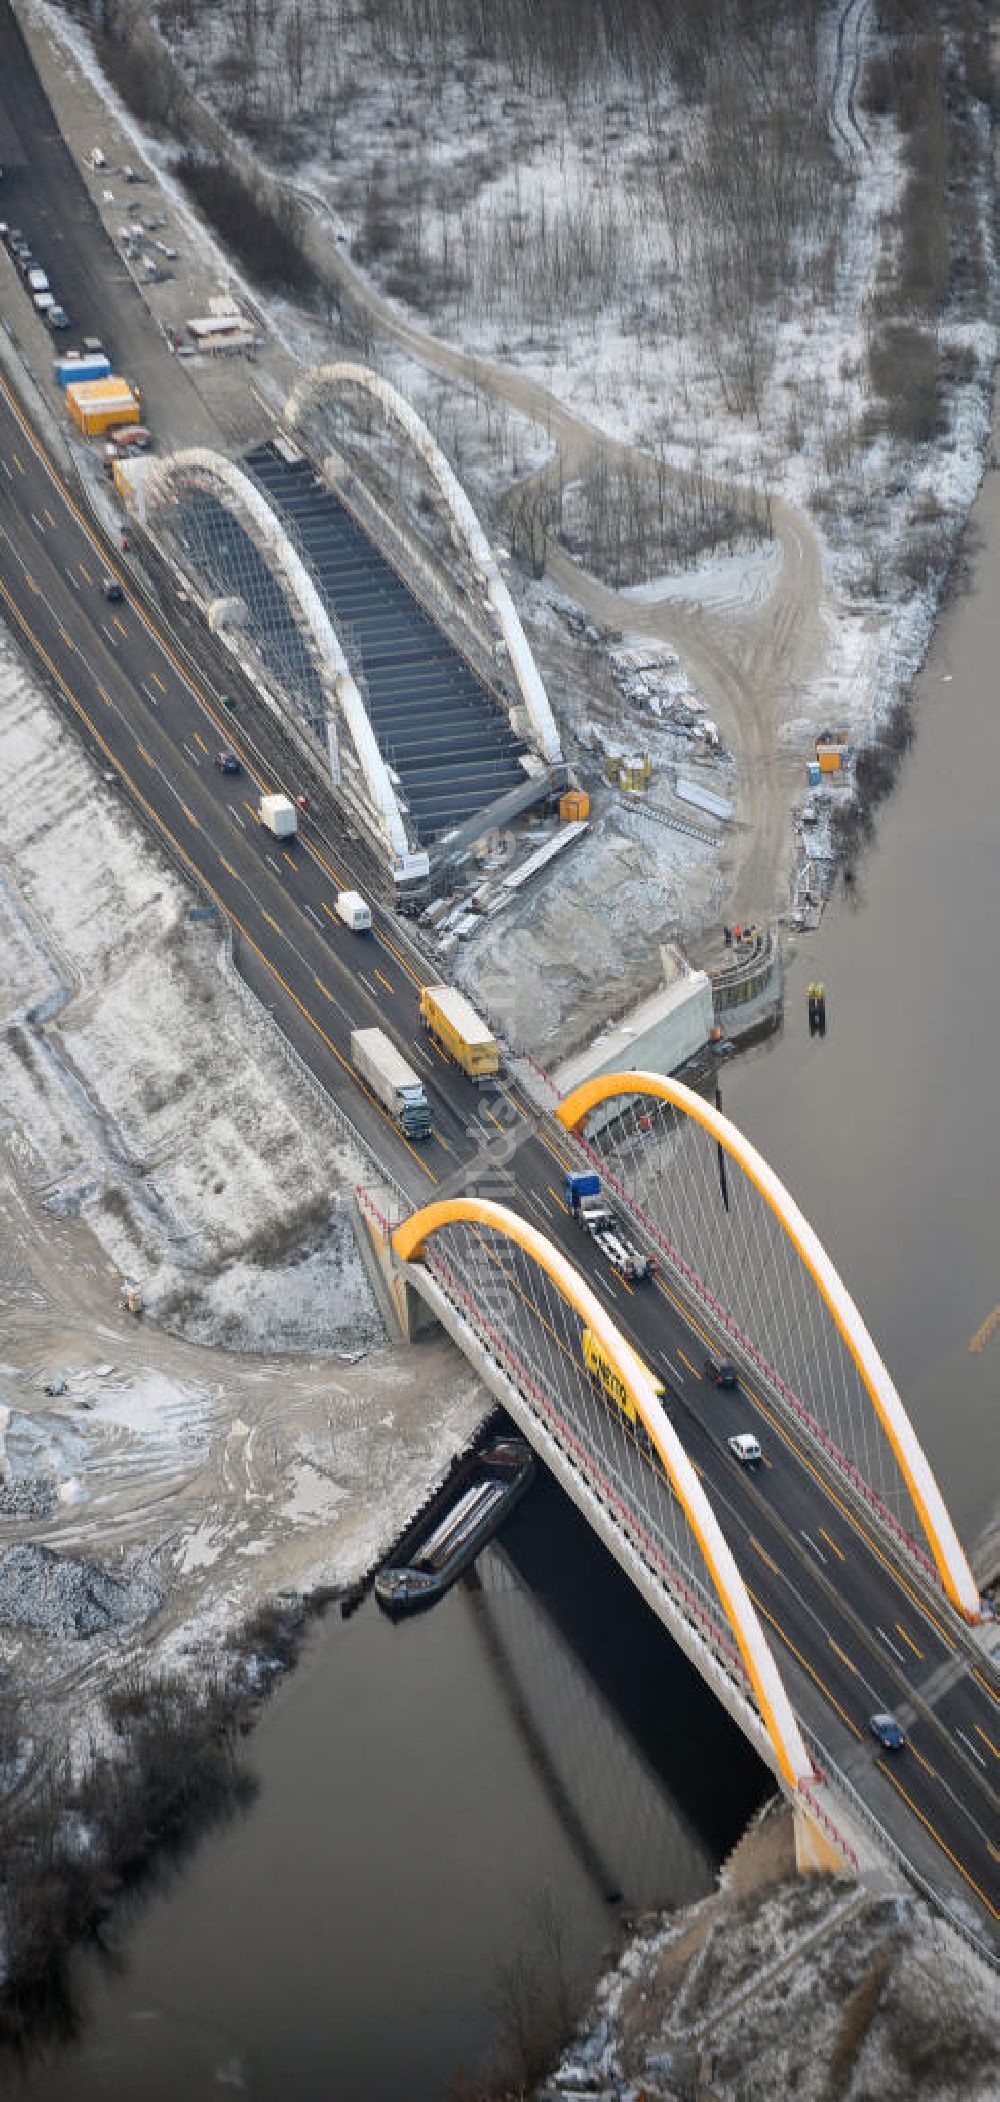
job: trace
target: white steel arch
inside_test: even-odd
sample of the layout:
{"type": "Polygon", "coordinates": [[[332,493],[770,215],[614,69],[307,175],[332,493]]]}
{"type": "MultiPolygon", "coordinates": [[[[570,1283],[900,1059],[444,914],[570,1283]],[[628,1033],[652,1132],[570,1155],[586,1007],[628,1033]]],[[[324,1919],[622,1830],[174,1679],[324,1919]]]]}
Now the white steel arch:
{"type": "Polygon", "coordinates": [[[361,767],[377,821],[393,857],[404,862],[411,853],[405,823],[362,698],[322,600],[280,520],[256,484],[229,459],[206,448],[191,447],[167,455],[147,481],[147,494],[159,502],[194,478],[215,485],[221,499],[250,519],[273,560],[289,596],[296,604],[316,648],[325,687],[342,716],[361,767]]]}
{"type": "Polygon", "coordinates": [[[456,544],[468,556],[499,622],[540,752],[549,765],[562,761],[561,741],[546,692],[512,600],[485,533],[466,494],[427,425],[397,389],[369,368],[348,362],[336,362],[312,369],[294,388],[286,403],[285,417],[289,427],[294,428],[308,400],[324,388],[355,387],[368,394],[400,429],[424,462],[444,498],[456,544]]]}
{"type": "Polygon", "coordinates": [[[573,1090],[556,1109],[556,1116],[568,1131],[576,1131],[596,1105],[615,1097],[649,1095],[676,1106],[711,1135],[740,1166],[781,1225],[812,1278],[856,1366],[865,1391],[886,1434],[927,1539],[945,1591],[964,1619],[974,1623],[982,1617],[979,1591],[931,1467],[891,1377],[855,1303],[815,1231],[772,1168],[736,1125],[682,1082],[659,1073],[623,1072],[596,1076],[573,1090]]]}
{"type": "Polygon", "coordinates": [[[392,1234],[393,1249],[402,1262],[412,1262],[420,1258],[427,1239],[445,1226],[466,1223],[489,1227],[514,1241],[539,1264],[595,1336],[628,1389],[697,1540],[721,1604],[732,1629],[782,1774],[793,1789],[812,1781],[814,1769],[780,1673],[745,1584],[701,1482],[654,1389],[650,1375],[579,1272],[543,1233],[506,1207],[488,1199],[461,1197],[435,1201],[411,1215],[392,1234]]]}

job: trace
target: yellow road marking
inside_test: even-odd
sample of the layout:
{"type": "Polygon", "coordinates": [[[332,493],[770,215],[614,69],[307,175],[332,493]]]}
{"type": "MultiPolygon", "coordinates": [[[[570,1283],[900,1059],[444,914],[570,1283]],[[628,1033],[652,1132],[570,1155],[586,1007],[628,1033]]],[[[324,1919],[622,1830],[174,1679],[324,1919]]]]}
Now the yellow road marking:
{"type": "Polygon", "coordinates": [[[193,739],[207,755],[209,751],[208,745],[205,739],[196,728],[193,732],[193,739]]]}
{"type": "Polygon", "coordinates": [[[916,1748],[911,1737],[908,1741],[909,1752],[917,1761],[932,1779],[938,1779],[936,1770],[922,1753],[916,1748]]]}
{"type": "Polygon", "coordinates": [[[775,1431],[856,1533],[865,1543],[910,1600],[915,1609],[931,1624],[947,1648],[952,1651],[954,1645],[952,1639],[932,1610],[888,1558],[849,1507],[839,1496],[796,1442],[783,1422],[755,1392],[752,1397],[775,1431]]]}
{"type": "Polygon", "coordinates": [[[282,849],[283,857],[288,865],[294,869],[296,865],[294,858],[289,854],[287,850],[282,849]]]}
{"type": "Polygon", "coordinates": [[[696,1377],[701,1376],[695,1366],[687,1356],[684,1351],[678,1347],[676,1353],[692,1375],[696,1377]]]}
{"type": "Polygon", "coordinates": [[[344,888],[344,878],[335,868],[323,850],[319,847],[313,844],[310,849],[315,859],[333,879],[339,889],[344,888]]]}
{"type": "Polygon", "coordinates": [[[16,453],[12,453],[11,457],[15,466],[23,474],[25,473],[25,469],[19,457],[16,453]]]}
{"type": "Polygon", "coordinates": [[[259,813],[257,808],[246,799],[243,799],[244,807],[254,820],[259,822],[259,813]]]}
{"type": "Polygon", "coordinates": [[[314,982],[321,993],[328,1001],[333,1002],[334,996],[330,990],[317,974],[314,973],[314,982]]]}
{"type": "Polygon", "coordinates": [[[111,708],[114,704],[109,695],[99,683],[96,689],[100,697],[105,704],[111,708]]]}
{"type": "Polygon", "coordinates": [[[859,1668],[832,1636],[828,1636],[828,1640],[832,1649],[844,1666],[857,1676],[860,1676],[859,1668]]]}
{"type": "Polygon", "coordinates": [[[779,1566],[755,1536],[749,1535],[750,1544],[775,1574],[780,1575],[781,1573],[779,1566]]]}
{"type": "Polygon", "coordinates": [[[1000,1707],[1000,1698],[986,1677],[976,1666],[972,1666],[972,1674],[994,1704],[1000,1707]]]}
{"type": "Polygon", "coordinates": [[[1000,1326],[1000,1304],[997,1304],[970,1340],[969,1348],[971,1353],[978,1354],[983,1350],[987,1342],[1000,1326]]]}
{"type": "Polygon", "coordinates": [[[91,583],[93,580],[89,571],[83,562],[78,559],[76,565],[79,572],[86,582],[91,583]]]}
{"type": "Polygon", "coordinates": [[[54,516],[48,508],[43,506],[43,515],[46,519],[51,527],[56,528],[57,522],[54,516]]]}
{"type": "Polygon", "coordinates": [[[567,1158],[554,1143],[543,1129],[539,1129],[537,1135],[550,1153],[564,1171],[568,1173],[570,1164],[567,1158]]]}
{"type": "Polygon", "coordinates": [[[151,671],[150,675],[152,682],[156,684],[164,694],[168,691],[165,684],[155,671],[151,671]]]}
{"type": "Polygon", "coordinates": [[[994,1918],[1000,1918],[1000,1913],[963,1864],[947,1845],[930,1820],[914,1801],[887,1763],[880,1759],[876,1759],[876,1764],[890,1781],[905,1802],[969,1885],[976,1893],[994,1918]]]}
{"type": "Polygon", "coordinates": [[[446,1140],[440,1132],[435,1131],[433,1135],[436,1139],[438,1144],[450,1155],[454,1155],[454,1149],[450,1143],[446,1140]]]}
{"type": "Polygon", "coordinates": [[[220,855],[220,864],[225,871],[235,880],[239,880],[238,873],[229,861],[220,855]]]}
{"type": "Polygon", "coordinates": [[[918,1659],[923,1660],[924,1652],[918,1647],[901,1622],[897,1620],[895,1626],[897,1631],[918,1659]]]}
{"type": "Polygon", "coordinates": [[[994,1757],[1000,1759],[1000,1751],[987,1734],[977,1722],[973,1726],[994,1757]]]}
{"type": "Polygon", "coordinates": [[[153,768],[154,762],[148,750],[137,740],[136,745],[137,751],[146,763],[153,768]]]}
{"type": "Polygon", "coordinates": [[[116,627],[123,637],[127,637],[128,631],[126,627],[118,615],[112,617],[114,626],[116,627]]]}
{"type": "Polygon", "coordinates": [[[327,905],[325,901],[321,901],[321,908],[333,925],[337,927],[342,925],[333,910],[327,905]]]}
{"type": "Polygon", "coordinates": [[[427,981],[423,980],[416,969],[412,966],[404,954],[383,930],[379,930],[377,937],[390,952],[404,972],[419,991],[427,981]]]}
{"type": "Polygon", "coordinates": [[[771,1625],[789,1650],[813,1680],[839,1715],[846,1726],[860,1742],[863,1734],[814,1668],[790,1640],[781,1625],[756,1594],[747,1586],[750,1596],[757,1610],[771,1625]]]}
{"type": "Polygon", "coordinates": [[[279,924],[267,910],[261,907],[261,915],[263,919],[271,928],[279,936],[283,933],[279,924]]]}
{"type": "Polygon", "coordinates": [[[392,984],[376,966],[374,967],[374,974],[383,986],[390,994],[394,992],[394,988],[392,984]]]}
{"type": "Polygon", "coordinates": [[[827,1544],[842,1562],[847,1560],[843,1551],[825,1528],[821,1526],[816,1528],[827,1544]]]}
{"type": "Polygon", "coordinates": [[[181,803],[180,807],[191,825],[198,829],[198,822],[190,808],[186,804],[181,803]]]}
{"type": "Polygon", "coordinates": [[[40,590],[33,576],[30,572],[24,571],[24,579],[32,593],[36,596],[41,596],[40,590]]]}

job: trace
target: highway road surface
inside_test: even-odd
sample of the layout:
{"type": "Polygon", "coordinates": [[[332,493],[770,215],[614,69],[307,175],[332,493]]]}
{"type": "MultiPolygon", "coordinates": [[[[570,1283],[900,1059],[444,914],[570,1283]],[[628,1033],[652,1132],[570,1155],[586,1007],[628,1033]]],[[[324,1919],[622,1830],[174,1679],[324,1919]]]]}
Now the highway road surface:
{"type": "MultiPolygon", "coordinates": [[[[823,1471],[762,1389],[722,1393],[701,1376],[706,1339],[665,1278],[635,1289],[616,1274],[566,1215],[559,1193],[568,1142],[506,1084],[486,1101],[423,1035],[418,1017],[421,958],[394,912],[377,906],[373,938],[352,936],[333,914],[335,892],[346,883],[372,893],[372,867],[358,844],[340,836],[332,803],[321,791],[296,843],[283,846],[260,828],[255,812],[260,787],[296,793],[305,786],[260,698],[239,688],[188,604],[156,605],[83,512],[4,383],[0,393],[0,613],[95,754],[95,794],[126,795],[204,900],[211,900],[233,928],[238,965],[323,1086],[332,1091],[415,1204],[470,1182],[495,1195],[482,1138],[507,1126],[514,1200],[583,1269],[614,1319],[666,1383],[671,1417],[709,1493],[785,1672],[796,1708],[920,1871],[964,1900],[980,1931],[1000,1942],[1000,1695],[986,1661],[960,1633],[948,1608],[931,1604],[823,1471]],[[349,1067],[349,1031],[374,1022],[387,1029],[421,1073],[434,1109],[435,1134],[427,1145],[410,1145],[349,1067]],[[896,1711],[908,1731],[906,1751],[893,1757],[870,1739],[868,1717],[881,1707],[896,1711]],[[726,1436],[748,1427],[759,1433],[767,1464],[753,1476],[732,1460],[726,1436]],[[235,751],[243,770],[230,779],[213,762],[222,749],[235,751]],[[121,603],[107,601],[102,582],[113,575],[123,584],[121,603]],[[223,706],[223,690],[236,694],[235,713],[223,706]]],[[[626,1432],[609,1412],[608,1457],[626,1432]]],[[[524,1309],[525,1341],[531,1347],[533,1312],[524,1309]]]]}

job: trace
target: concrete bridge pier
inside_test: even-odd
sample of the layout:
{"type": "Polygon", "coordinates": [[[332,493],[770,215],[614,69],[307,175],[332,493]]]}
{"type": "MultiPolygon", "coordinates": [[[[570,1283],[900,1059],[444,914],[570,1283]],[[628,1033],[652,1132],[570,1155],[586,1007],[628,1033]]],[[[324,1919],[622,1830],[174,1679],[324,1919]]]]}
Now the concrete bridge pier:
{"type": "Polygon", "coordinates": [[[391,1243],[392,1222],[382,1214],[376,1200],[367,1191],[359,1190],[352,1201],[352,1213],[357,1243],[378,1307],[390,1336],[398,1340],[413,1343],[437,1331],[441,1325],[434,1311],[410,1281],[405,1267],[395,1254],[391,1243]]]}

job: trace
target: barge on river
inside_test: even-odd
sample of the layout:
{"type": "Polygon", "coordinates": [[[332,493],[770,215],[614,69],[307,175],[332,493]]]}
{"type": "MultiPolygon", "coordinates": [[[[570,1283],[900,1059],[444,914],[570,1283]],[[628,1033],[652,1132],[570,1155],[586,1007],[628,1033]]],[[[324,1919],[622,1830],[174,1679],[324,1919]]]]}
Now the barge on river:
{"type": "Polygon", "coordinates": [[[426,1607],[436,1601],[468,1566],[508,1516],[533,1479],[536,1464],[530,1446],[520,1438],[507,1435],[467,1457],[421,1517],[403,1535],[391,1565],[379,1571],[373,1586],[378,1603],[390,1615],[399,1615],[426,1607]]]}

